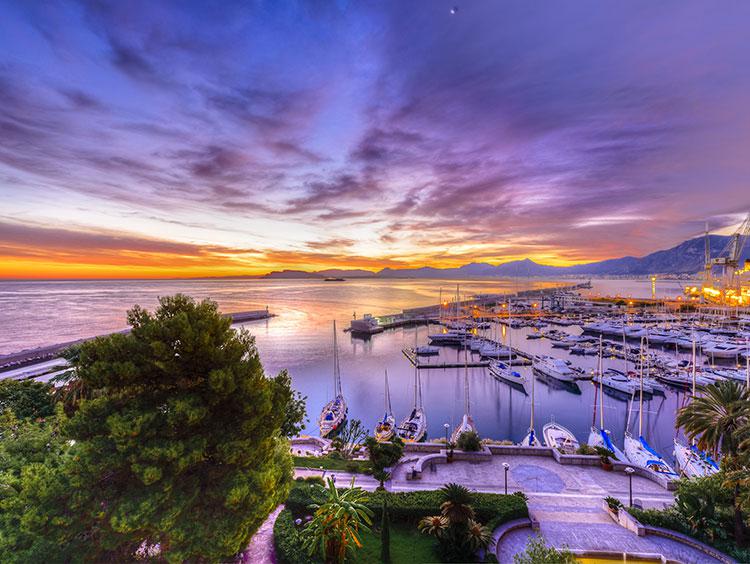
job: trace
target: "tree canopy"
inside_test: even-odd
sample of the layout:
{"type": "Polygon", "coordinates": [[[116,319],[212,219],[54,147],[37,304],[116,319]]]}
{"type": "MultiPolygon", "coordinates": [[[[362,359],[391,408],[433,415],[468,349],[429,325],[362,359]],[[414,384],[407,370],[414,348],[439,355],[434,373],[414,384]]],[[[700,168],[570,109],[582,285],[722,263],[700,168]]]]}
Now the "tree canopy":
{"type": "MultiPolygon", "coordinates": [[[[288,415],[293,395],[287,374],[266,378],[251,335],[233,330],[229,319],[221,316],[215,303],[178,295],[161,299],[158,309],[152,314],[137,306],[128,312],[129,333],[111,335],[82,344],[75,360],[77,377],[88,392],[64,427],[66,451],[54,473],[57,481],[39,493],[20,483],[14,508],[22,512],[25,526],[69,554],[59,554],[61,560],[127,560],[138,550],[148,549],[170,561],[198,560],[223,561],[242,549],[272,509],[287,496],[293,471],[287,442],[282,438],[282,426],[297,425],[288,415]],[[32,501],[42,508],[57,507],[64,515],[43,514],[28,519],[28,502],[32,501]]],[[[0,557],[15,552],[22,561],[24,545],[12,546],[0,535],[0,557]]]]}

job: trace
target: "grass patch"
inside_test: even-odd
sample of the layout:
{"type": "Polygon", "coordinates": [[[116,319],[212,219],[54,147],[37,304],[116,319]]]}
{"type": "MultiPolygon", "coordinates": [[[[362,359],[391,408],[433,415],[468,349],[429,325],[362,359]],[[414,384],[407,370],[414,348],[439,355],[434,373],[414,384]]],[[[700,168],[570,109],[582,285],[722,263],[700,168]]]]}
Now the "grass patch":
{"type": "Polygon", "coordinates": [[[354,473],[371,473],[371,467],[369,461],[363,460],[345,460],[338,458],[332,458],[327,456],[321,457],[311,457],[293,456],[294,467],[317,469],[321,467],[326,470],[331,470],[354,473]]]}
{"type": "MultiPolygon", "coordinates": [[[[390,533],[390,552],[393,564],[420,564],[440,561],[434,539],[420,533],[416,528],[405,525],[397,525],[391,524],[390,533]]],[[[380,562],[381,545],[379,532],[374,531],[362,535],[362,548],[356,551],[350,562],[365,564],[380,562]]]]}

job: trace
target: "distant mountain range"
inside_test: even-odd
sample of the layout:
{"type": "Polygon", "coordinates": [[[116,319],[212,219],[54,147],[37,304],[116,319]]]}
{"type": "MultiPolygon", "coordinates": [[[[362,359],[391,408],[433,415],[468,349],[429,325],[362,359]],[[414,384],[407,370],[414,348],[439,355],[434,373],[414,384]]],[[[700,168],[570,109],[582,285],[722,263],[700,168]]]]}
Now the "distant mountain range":
{"type": "MultiPolygon", "coordinates": [[[[540,264],[528,259],[513,261],[497,265],[486,263],[471,263],[455,268],[441,268],[428,267],[399,269],[385,268],[379,271],[331,269],[315,272],[308,272],[297,270],[287,270],[269,273],[265,278],[323,278],[327,277],[358,278],[370,277],[383,278],[442,278],[453,279],[507,277],[600,276],[641,276],[653,274],[692,274],[704,269],[704,237],[699,237],[684,242],[670,249],[655,252],[643,257],[625,257],[565,267],[560,267],[540,264]]],[[[729,240],[729,236],[710,235],[711,254],[714,258],[721,252],[729,240]]],[[[742,260],[750,259],[750,248],[745,247],[742,260]]]]}

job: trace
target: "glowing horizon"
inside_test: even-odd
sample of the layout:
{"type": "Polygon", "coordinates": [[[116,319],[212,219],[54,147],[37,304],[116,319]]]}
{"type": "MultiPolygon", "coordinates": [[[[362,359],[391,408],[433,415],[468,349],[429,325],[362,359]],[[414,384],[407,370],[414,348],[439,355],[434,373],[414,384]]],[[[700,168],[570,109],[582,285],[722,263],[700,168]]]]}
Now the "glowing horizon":
{"type": "Polygon", "coordinates": [[[750,207],[748,148],[750,144],[750,73],[744,72],[750,5],[739,4],[707,13],[702,2],[604,4],[595,1],[541,6],[466,2],[452,15],[454,1],[313,3],[223,2],[220,10],[181,2],[136,0],[126,3],[4,3],[0,15],[0,278],[145,278],[259,275],[276,270],[367,269],[460,266],[474,261],[496,264],[527,258],[542,264],[563,266],[655,252],[699,235],[707,220],[713,232],[732,227],[750,207]]]}

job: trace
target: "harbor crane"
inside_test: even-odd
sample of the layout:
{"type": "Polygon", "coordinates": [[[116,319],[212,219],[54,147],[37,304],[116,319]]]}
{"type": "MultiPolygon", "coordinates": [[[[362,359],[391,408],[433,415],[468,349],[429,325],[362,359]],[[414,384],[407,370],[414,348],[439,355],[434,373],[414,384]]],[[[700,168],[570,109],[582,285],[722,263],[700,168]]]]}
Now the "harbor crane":
{"type": "MultiPolygon", "coordinates": [[[[723,285],[725,290],[733,289],[740,295],[740,274],[746,270],[745,264],[740,269],[740,261],[744,247],[750,234],[750,212],[746,217],[737,230],[733,233],[725,246],[719,254],[708,262],[707,266],[707,270],[711,270],[715,266],[722,268],[722,273],[723,285]]],[[[710,256],[707,237],[706,248],[706,256],[710,256]]]]}

